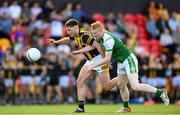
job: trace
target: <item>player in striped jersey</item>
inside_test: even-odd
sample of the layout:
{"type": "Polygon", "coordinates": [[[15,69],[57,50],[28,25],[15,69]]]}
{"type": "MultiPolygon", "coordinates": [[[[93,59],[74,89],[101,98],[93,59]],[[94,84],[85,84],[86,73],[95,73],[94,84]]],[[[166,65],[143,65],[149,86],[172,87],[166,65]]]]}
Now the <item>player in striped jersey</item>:
{"type": "Polygon", "coordinates": [[[102,56],[100,56],[105,54],[102,48],[99,43],[98,44],[94,38],[93,38],[89,32],[79,28],[78,21],[74,19],[71,19],[67,21],[65,25],[67,29],[69,36],[67,37],[61,38],[60,40],[56,41],[52,39],[49,39],[49,42],[53,44],[67,44],[75,40],[76,43],[80,50],[74,52],[74,53],[78,53],[81,52],[81,47],[82,48],[90,46],[95,47],[88,51],[83,51],[84,56],[86,57],[87,61],[81,69],[77,80],[77,84],[78,100],[79,105],[75,112],[84,112],[85,91],[85,82],[92,77],[95,73],[95,71],[99,73],[100,79],[102,83],[102,85],[105,90],[109,90],[114,87],[118,85],[118,77],[115,78],[110,81],[109,68],[107,64],[103,64],[87,72],[85,72],[85,65],[94,64],[103,59],[102,56]],[[101,52],[101,55],[100,54],[101,52]]]}
{"type": "Polygon", "coordinates": [[[165,105],[168,106],[169,104],[169,99],[165,90],[159,89],[156,88],[147,84],[139,83],[138,77],[138,61],[134,54],[131,53],[128,49],[122,42],[123,41],[119,40],[109,32],[104,29],[104,25],[103,24],[99,22],[94,22],[96,23],[91,24],[91,32],[94,37],[95,37],[96,41],[97,41],[101,44],[105,51],[105,58],[104,58],[100,61],[94,64],[86,65],[86,67],[85,67],[87,72],[93,68],[103,64],[108,63],[111,59],[112,56],[118,63],[117,72],[119,78],[119,87],[122,99],[124,104],[123,105],[122,109],[119,110],[119,112],[130,112],[131,110],[129,106],[128,107],[129,96],[129,92],[127,86],[127,82],[129,81],[131,88],[136,91],[142,91],[154,93],[161,98],[165,105]]]}

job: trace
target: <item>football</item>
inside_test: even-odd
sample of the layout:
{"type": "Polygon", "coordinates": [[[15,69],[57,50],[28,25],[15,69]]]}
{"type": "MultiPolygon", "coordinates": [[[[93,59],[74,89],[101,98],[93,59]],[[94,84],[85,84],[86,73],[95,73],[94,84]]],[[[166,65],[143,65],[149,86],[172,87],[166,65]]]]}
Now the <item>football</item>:
{"type": "Polygon", "coordinates": [[[27,58],[30,62],[34,62],[40,59],[41,55],[40,51],[36,48],[31,48],[27,50],[26,55],[27,58]]]}

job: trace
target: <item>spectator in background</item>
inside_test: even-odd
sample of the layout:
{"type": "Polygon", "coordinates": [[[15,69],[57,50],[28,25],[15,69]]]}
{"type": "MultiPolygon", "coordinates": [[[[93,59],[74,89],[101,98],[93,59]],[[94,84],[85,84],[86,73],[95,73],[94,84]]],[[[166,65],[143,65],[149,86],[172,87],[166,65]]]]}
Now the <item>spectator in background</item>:
{"type": "Polygon", "coordinates": [[[64,58],[64,59],[59,61],[60,65],[61,66],[59,72],[60,70],[59,83],[60,87],[62,87],[64,97],[68,103],[70,103],[74,102],[73,96],[75,96],[75,93],[72,88],[75,88],[75,84],[76,82],[74,77],[70,71],[68,60],[68,57],[64,58]]]}
{"type": "Polygon", "coordinates": [[[160,18],[156,23],[156,25],[161,35],[167,28],[170,32],[170,30],[169,25],[167,20],[165,19],[165,15],[163,13],[161,16],[160,14],[160,18]]]}
{"type": "Polygon", "coordinates": [[[43,57],[45,55],[47,50],[46,51],[46,47],[44,47],[43,40],[42,36],[41,38],[40,36],[37,40],[37,44],[34,46],[39,49],[43,57]]]}
{"type": "Polygon", "coordinates": [[[22,37],[24,41],[25,39],[26,30],[25,32],[25,26],[23,25],[21,20],[18,20],[12,27],[10,35],[11,35],[11,39],[13,43],[15,43],[19,40],[18,39],[22,37]]]}
{"type": "Polygon", "coordinates": [[[42,8],[40,6],[38,2],[34,2],[34,3],[31,9],[31,15],[35,16],[36,17],[42,12],[42,8]]]}
{"type": "Polygon", "coordinates": [[[17,0],[13,0],[12,4],[9,6],[10,14],[12,19],[16,19],[20,18],[22,11],[22,9],[20,5],[19,5],[17,0]]]}
{"type": "Polygon", "coordinates": [[[160,39],[160,45],[164,48],[167,48],[167,50],[165,49],[166,51],[165,52],[175,51],[172,49],[174,48],[173,45],[173,39],[171,35],[170,34],[169,30],[166,28],[164,32],[161,34],[160,39]]]}
{"type": "Polygon", "coordinates": [[[56,71],[59,71],[61,67],[60,66],[57,62],[57,55],[53,53],[51,53],[48,58],[49,60],[47,67],[47,73],[49,77],[49,80],[47,88],[47,95],[46,93],[47,99],[47,103],[49,103],[49,105],[52,101],[52,96],[54,90],[56,93],[57,93],[59,102],[63,102],[63,96],[61,87],[59,85],[59,73],[56,71]]]}
{"type": "Polygon", "coordinates": [[[129,49],[133,52],[137,49],[135,49],[135,45],[137,38],[137,34],[138,36],[137,31],[137,26],[133,24],[131,24],[125,23],[125,27],[126,31],[127,32],[129,37],[128,38],[127,40],[126,38],[126,42],[129,49]]]}
{"type": "Polygon", "coordinates": [[[18,57],[17,55],[18,59],[17,57],[18,61],[18,65],[17,68],[22,71],[19,72],[21,86],[20,89],[20,98],[21,104],[27,104],[31,103],[30,98],[31,100],[31,90],[30,86],[31,87],[33,82],[32,75],[32,63],[27,60],[25,56],[26,54],[26,52],[29,47],[24,47],[26,48],[21,49],[21,51],[17,53],[18,57]]]}
{"type": "Polygon", "coordinates": [[[46,0],[45,3],[46,4],[42,6],[44,6],[43,9],[43,14],[44,12],[46,16],[49,17],[51,13],[55,8],[54,4],[53,4],[52,0],[46,0]]]}
{"type": "Polygon", "coordinates": [[[159,18],[158,10],[157,10],[155,1],[151,1],[148,8],[148,13],[153,16],[153,18],[157,21],[159,18]]]}
{"type": "Polygon", "coordinates": [[[167,7],[166,9],[162,3],[159,3],[158,6],[158,12],[159,16],[164,15],[164,18],[167,22],[169,18],[169,16],[168,12],[167,7]]]}
{"type": "Polygon", "coordinates": [[[175,33],[176,31],[177,26],[180,25],[180,22],[177,18],[177,14],[174,12],[173,12],[171,17],[168,22],[169,24],[169,26],[172,32],[175,33]]]}
{"type": "Polygon", "coordinates": [[[177,32],[173,33],[173,40],[174,42],[177,46],[177,51],[180,52],[180,23],[178,26],[177,24],[176,31],[177,32]]]}
{"type": "Polygon", "coordinates": [[[109,12],[108,13],[106,17],[106,22],[113,23],[117,22],[114,20],[116,19],[115,14],[115,13],[111,11],[109,12]]]}
{"type": "Polygon", "coordinates": [[[75,4],[75,8],[76,9],[72,10],[72,18],[74,18],[78,20],[78,21],[82,21],[84,17],[85,18],[86,17],[86,13],[82,10],[82,3],[80,2],[76,2],[75,4]]]}
{"type": "Polygon", "coordinates": [[[14,48],[15,54],[20,51],[21,51],[21,49],[25,47],[24,44],[24,40],[22,36],[18,36],[20,37],[16,40],[18,41],[14,43],[14,48]]]}
{"type": "Polygon", "coordinates": [[[13,23],[12,25],[12,21],[6,13],[5,13],[1,15],[0,18],[0,26],[2,27],[2,31],[3,31],[8,34],[10,33],[13,23]]]}
{"type": "Polygon", "coordinates": [[[150,13],[148,21],[146,23],[146,29],[148,33],[150,38],[157,38],[159,34],[159,32],[156,26],[156,22],[152,15],[150,13]]]}
{"type": "Polygon", "coordinates": [[[29,19],[30,17],[30,13],[31,13],[29,5],[29,1],[27,0],[26,0],[23,2],[22,9],[22,15],[24,15],[28,17],[29,19]]]}
{"type": "Polygon", "coordinates": [[[10,11],[8,5],[9,4],[8,1],[3,1],[2,6],[0,8],[0,16],[5,15],[8,17],[10,17],[11,16],[10,11]]]}
{"type": "Polygon", "coordinates": [[[178,74],[178,70],[180,67],[180,54],[179,53],[175,53],[174,55],[174,59],[172,67],[173,65],[173,67],[177,72],[175,73],[177,73],[172,79],[172,84],[173,86],[171,90],[171,94],[170,94],[172,99],[172,101],[173,99],[176,104],[180,104],[180,74],[178,74]]]}
{"type": "Polygon", "coordinates": [[[4,79],[4,70],[2,68],[0,71],[0,104],[3,104],[4,102],[5,94],[4,96],[5,92],[5,88],[6,90],[4,79]]]}
{"type": "Polygon", "coordinates": [[[17,66],[17,60],[14,54],[13,49],[8,48],[6,52],[5,53],[3,64],[5,69],[6,69],[5,80],[5,85],[7,89],[6,90],[6,94],[5,92],[6,96],[4,97],[6,97],[6,101],[9,102],[13,101],[12,100],[13,86],[13,80],[15,76],[14,71],[15,68],[16,70],[17,66]]]}
{"type": "Polygon", "coordinates": [[[62,16],[59,11],[56,11],[52,12],[52,18],[50,24],[50,34],[51,38],[55,39],[53,40],[57,40],[61,39],[62,35],[63,37],[63,27],[62,20],[62,16]]]}
{"type": "Polygon", "coordinates": [[[117,24],[116,25],[114,21],[114,23],[110,22],[106,24],[107,26],[108,31],[109,31],[115,36],[119,39],[120,39],[124,38],[122,36],[117,30],[118,29],[117,24]]]}
{"type": "Polygon", "coordinates": [[[64,20],[66,20],[72,16],[72,10],[73,6],[72,2],[67,2],[65,5],[65,7],[62,12],[63,18],[64,16],[64,20]]]}
{"type": "Polygon", "coordinates": [[[116,22],[118,26],[118,31],[120,32],[124,32],[125,31],[124,28],[125,28],[124,25],[125,27],[123,17],[122,13],[118,12],[116,20],[116,22]]]}

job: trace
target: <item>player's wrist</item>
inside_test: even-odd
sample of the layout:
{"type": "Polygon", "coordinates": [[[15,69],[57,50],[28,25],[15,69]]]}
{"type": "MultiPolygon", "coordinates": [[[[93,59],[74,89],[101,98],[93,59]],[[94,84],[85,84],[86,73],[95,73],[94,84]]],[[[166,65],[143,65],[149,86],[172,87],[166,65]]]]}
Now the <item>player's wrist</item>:
{"type": "Polygon", "coordinates": [[[58,43],[58,41],[54,41],[54,45],[57,45],[58,43]]]}

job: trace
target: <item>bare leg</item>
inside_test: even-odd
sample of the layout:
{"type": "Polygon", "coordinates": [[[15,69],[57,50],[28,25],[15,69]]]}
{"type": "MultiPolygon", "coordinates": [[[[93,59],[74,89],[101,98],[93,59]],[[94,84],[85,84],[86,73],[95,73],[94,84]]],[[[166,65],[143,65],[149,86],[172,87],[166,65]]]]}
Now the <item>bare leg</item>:
{"type": "Polygon", "coordinates": [[[147,84],[141,83],[139,83],[138,76],[138,75],[139,74],[136,73],[128,75],[128,77],[130,84],[131,88],[136,91],[143,91],[147,92],[156,93],[157,89],[157,88],[154,87],[147,84]]]}
{"type": "Polygon", "coordinates": [[[126,75],[118,75],[119,77],[119,87],[118,85],[120,92],[123,102],[125,101],[129,101],[129,91],[127,87],[128,79],[126,75]]]}
{"type": "Polygon", "coordinates": [[[94,76],[94,71],[93,70],[86,72],[85,71],[84,65],[83,67],[82,67],[77,80],[77,87],[78,97],[78,101],[79,105],[77,110],[75,111],[84,111],[84,103],[86,94],[84,93],[86,93],[86,89],[85,85],[86,81],[90,79],[92,76],[93,74],[94,76]]]}
{"type": "Polygon", "coordinates": [[[60,102],[63,102],[63,96],[61,88],[59,85],[56,85],[55,88],[55,90],[59,97],[60,102]]]}
{"type": "Polygon", "coordinates": [[[110,81],[110,77],[109,72],[101,72],[99,75],[100,80],[104,89],[107,91],[117,86],[118,86],[118,77],[116,77],[111,80],[110,81]]]}
{"type": "Polygon", "coordinates": [[[51,102],[51,98],[52,94],[51,96],[52,92],[52,88],[53,90],[52,86],[48,86],[47,89],[47,95],[46,93],[47,99],[47,103],[50,103],[51,102]]]}
{"type": "Polygon", "coordinates": [[[139,74],[136,73],[128,75],[128,78],[132,89],[136,91],[142,91],[154,93],[158,96],[161,97],[161,98],[164,103],[166,107],[167,106],[169,105],[169,99],[167,94],[165,90],[161,90],[147,84],[139,83],[138,76],[138,75],[139,74]]]}

